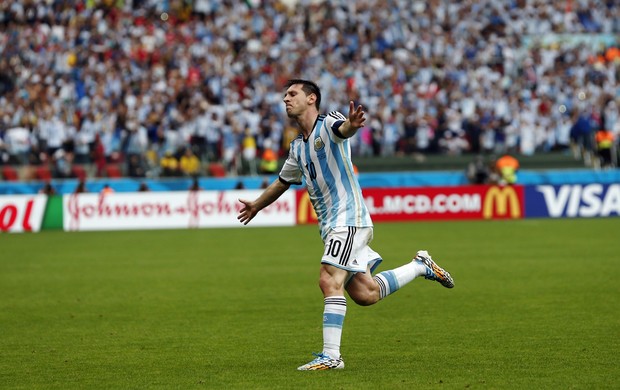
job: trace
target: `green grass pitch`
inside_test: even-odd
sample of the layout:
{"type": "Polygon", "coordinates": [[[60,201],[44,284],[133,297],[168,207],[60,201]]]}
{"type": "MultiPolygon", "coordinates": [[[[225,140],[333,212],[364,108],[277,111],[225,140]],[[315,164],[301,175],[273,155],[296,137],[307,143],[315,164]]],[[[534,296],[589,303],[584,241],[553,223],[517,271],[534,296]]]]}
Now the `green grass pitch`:
{"type": "Polygon", "coordinates": [[[418,249],[428,249],[438,263],[451,272],[457,285],[452,291],[420,278],[373,307],[357,307],[350,299],[341,346],[347,369],[333,372],[297,372],[296,367],[311,360],[311,352],[322,350],[322,297],[317,283],[321,245],[317,227],[220,229],[161,231],[68,233],[52,232],[0,236],[0,389],[61,389],[84,388],[127,389],[188,389],[192,388],[263,389],[528,388],[617,388],[620,378],[620,279],[619,218],[599,219],[492,221],[377,224],[373,246],[385,259],[379,270],[391,269],[409,260],[418,249]]]}

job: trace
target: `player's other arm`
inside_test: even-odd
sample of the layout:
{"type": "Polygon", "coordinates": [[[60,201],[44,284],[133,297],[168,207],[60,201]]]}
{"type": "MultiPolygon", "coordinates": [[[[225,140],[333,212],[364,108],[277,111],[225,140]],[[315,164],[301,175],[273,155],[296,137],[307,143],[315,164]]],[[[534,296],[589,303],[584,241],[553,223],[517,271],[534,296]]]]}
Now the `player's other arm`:
{"type": "Polygon", "coordinates": [[[363,109],[361,105],[355,107],[353,101],[350,101],[349,110],[349,115],[347,119],[339,125],[338,131],[343,138],[348,138],[352,137],[356,133],[358,129],[364,126],[366,118],[365,118],[363,109]]]}
{"type": "Polygon", "coordinates": [[[238,200],[245,206],[239,211],[238,220],[246,226],[261,210],[269,205],[279,198],[291,185],[278,177],[269,187],[267,187],[259,197],[253,201],[251,201],[240,199],[238,200]]]}

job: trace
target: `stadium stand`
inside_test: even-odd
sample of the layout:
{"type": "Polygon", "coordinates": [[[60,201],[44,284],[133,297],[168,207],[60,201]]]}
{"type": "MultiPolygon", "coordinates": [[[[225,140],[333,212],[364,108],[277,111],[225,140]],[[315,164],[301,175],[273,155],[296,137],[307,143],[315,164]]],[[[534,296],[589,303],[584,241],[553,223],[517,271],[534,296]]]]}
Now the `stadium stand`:
{"type": "MultiPolygon", "coordinates": [[[[112,175],[143,171],[149,178],[160,175],[159,160],[169,151],[178,158],[188,145],[201,160],[204,174],[215,161],[236,175],[257,162],[243,161],[242,145],[256,145],[258,157],[268,143],[282,160],[292,135],[281,103],[282,85],[288,78],[316,79],[323,89],[323,111],[347,111],[350,98],[366,106],[370,123],[351,141],[355,158],[383,161],[428,161],[437,155],[456,162],[461,155],[515,153],[526,158],[542,154],[559,153],[583,164],[597,168],[595,132],[604,127],[614,134],[612,166],[616,167],[620,128],[620,40],[620,2],[593,0],[554,2],[539,0],[436,2],[363,0],[359,1],[266,1],[257,6],[241,0],[149,1],[62,1],[48,2],[2,2],[0,12],[0,164],[46,166],[58,177],[56,150],[62,149],[66,155],[65,166],[122,164],[112,175]],[[130,170],[126,156],[144,156],[134,160],[130,170]]],[[[87,175],[102,169],[85,169],[87,175]]]]}

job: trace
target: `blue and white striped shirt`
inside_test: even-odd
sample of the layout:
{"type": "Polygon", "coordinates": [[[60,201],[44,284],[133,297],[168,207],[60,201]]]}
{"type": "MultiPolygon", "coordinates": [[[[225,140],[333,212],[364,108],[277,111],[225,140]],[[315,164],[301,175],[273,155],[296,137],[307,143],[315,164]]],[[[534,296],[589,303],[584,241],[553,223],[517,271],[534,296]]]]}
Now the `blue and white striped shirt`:
{"type": "Polygon", "coordinates": [[[291,142],[289,155],[280,173],[280,179],[291,184],[301,184],[303,176],[309,194],[310,200],[317,214],[321,236],[324,240],[331,228],[348,226],[363,227],[372,227],[372,221],[363,199],[361,190],[353,169],[349,140],[343,137],[338,129],[346,119],[341,113],[334,111],[326,115],[319,115],[308,139],[304,140],[301,135],[291,142]]]}

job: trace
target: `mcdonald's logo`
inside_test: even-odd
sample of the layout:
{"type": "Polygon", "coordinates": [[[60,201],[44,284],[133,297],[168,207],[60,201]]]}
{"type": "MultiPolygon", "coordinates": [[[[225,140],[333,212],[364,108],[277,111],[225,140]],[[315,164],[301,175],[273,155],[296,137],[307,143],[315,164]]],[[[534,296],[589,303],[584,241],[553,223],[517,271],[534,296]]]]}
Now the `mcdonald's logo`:
{"type": "Polygon", "coordinates": [[[317,215],[310,201],[308,192],[304,190],[305,191],[298,191],[297,202],[297,224],[307,224],[316,223],[318,220],[317,215]]]}
{"type": "Polygon", "coordinates": [[[507,186],[503,187],[493,186],[487,192],[484,199],[483,208],[483,219],[490,219],[494,217],[505,217],[510,211],[510,218],[516,219],[521,217],[521,207],[519,197],[514,186],[507,186]]]}

